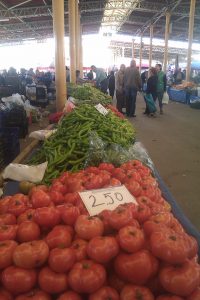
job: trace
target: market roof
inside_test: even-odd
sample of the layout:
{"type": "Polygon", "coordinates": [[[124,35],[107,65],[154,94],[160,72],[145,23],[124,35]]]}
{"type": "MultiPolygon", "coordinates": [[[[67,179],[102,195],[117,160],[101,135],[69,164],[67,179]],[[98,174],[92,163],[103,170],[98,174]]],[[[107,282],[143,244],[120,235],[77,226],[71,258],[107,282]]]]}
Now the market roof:
{"type": "MultiPolygon", "coordinates": [[[[83,27],[83,33],[97,33],[102,25],[111,27],[123,34],[128,34],[132,36],[139,35],[143,31],[145,36],[149,36],[149,29],[150,24],[154,24],[154,38],[163,38],[165,27],[165,14],[169,9],[172,13],[171,22],[171,33],[170,38],[175,40],[186,41],[188,34],[188,28],[190,1],[188,0],[111,0],[80,0],[81,20],[83,27]]],[[[53,36],[52,7],[52,0],[0,0],[0,43],[17,42],[28,39],[45,39],[53,36]]],[[[195,22],[194,31],[194,41],[200,42],[200,0],[196,0],[195,22]]],[[[65,18],[66,34],[68,34],[68,4],[65,0],[65,18]]]]}

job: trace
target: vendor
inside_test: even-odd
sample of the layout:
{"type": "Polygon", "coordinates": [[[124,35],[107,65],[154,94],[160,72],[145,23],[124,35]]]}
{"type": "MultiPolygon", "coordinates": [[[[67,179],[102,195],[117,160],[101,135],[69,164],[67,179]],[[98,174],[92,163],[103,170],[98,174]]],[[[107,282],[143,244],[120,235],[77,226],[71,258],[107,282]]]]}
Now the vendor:
{"type": "Polygon", "coordinates": [[[80,70],[76,70],[76,84],[79,84],[80,85],[85,83],[86,81],[80,77],[80,70]]]}
{"type": "Polygon", "coordinates": [[[102,92],[107,94],[108,85],[108,81],[107,76],[105,72],[102,68],[97,68],[97,67],[93,65],[92,64],[91,69],[95,74],[96,72],[96,77],[95,79],[96,83],[96,87],[100,89],[102,92]]]}

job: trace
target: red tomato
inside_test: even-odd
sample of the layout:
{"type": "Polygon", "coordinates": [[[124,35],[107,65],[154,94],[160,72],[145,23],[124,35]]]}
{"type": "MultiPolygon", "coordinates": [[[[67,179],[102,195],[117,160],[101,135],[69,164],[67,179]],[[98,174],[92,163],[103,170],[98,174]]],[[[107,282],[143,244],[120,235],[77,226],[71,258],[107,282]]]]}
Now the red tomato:
{"type": "Polygon", "coordinates": [[[154,297],[150,290],[148,288],[134,285],[126,285],[123,289],[120,295],[120,299],[123,300],[140,300],[138,299],[145,300],[154,300],[154,297]]]}
{"type": "Polygon", "coordinates": [[[33,192],[40,190],[45,191],[43,192],[48,192],[49,189],[48,188],[46,185],[36,185],[38,186],[34,186],[29,193],[30,198],[31,197],[33,192]]]}
{"type": "Polygon", "coordinates": [[[90,173],[99,174],[100,170],[96,167],[90,166],[92,167],[88,167],[85,169],[85,173],[89,173],[90,175],[90,173]]]}
{"type": "Polygon", "coordinates": [[[0,217],[0,225],[12,225],[16,224],[16,217],[12,214],[6,213],[8,214],[1,214],[0,217]]]}
{"type": "Polygon", "coordinates": [[[188,234],[184,233],[183,236],[184,239],[188,249],[188,258],[192,259],[193,258],[197,255],[198,251],[198,244],[196,240],[193,236],[189,236],[188,234]]]}
{"type": "Polygon", "coordinates": [[[60,223],[60,215],[59,210],[53,207],[43,207],[35,210],[34,218],[33,218],[35,222],[39,225],[43,227],[46,227],[51,228],[60,223]]]}
{"type": "MultiPolygon", "coordinates": [[[[200,299],[200,287],[199,287],[195,290],[194,291],[186,300],[196,300],[200,299]]],[[[171,300],[175,300],[177,299],[173,299],[171,300]]]]}
{"type": "Polygon", "coordinates": [[[50,197],[47,193],[42,190],[37,190],[33,192],[32,191],[31,200],[33,208],[38,208],[50,206],[49,205],[51,201],[51,198],[50,197]]]}
{"type": "Polygon", "coordinates": [[[13,253],[13,262],[14,262],[16,266],[27,269],[30,269],[42,266],[46,261],[48,257],[49,253],[49,249],[48,246],[45,241],[41,240],[38,240],[34,241],[28,242],[20,244],[16,247],[13,253]]]}
{"type": "Polygon", "coordinates": [[[97,189],[102,188],[104,184],[103,185],[103,181],[100,175],[94,175],[94,176],[84,183],[84,187],[88,190],[97,189]]]}
{"type": "Polygon", "coordinates": [[[1,242],[0,243],[0,269],[4,269],[11,265],[12,265],[12,259],[13,253],[17,245],[17,243],[15,241],[9,240],[1,242]]]}
{"type": "Polygon", "coordinates": [[[78,193],[76,192],[72,193],[67,193],[64,197],[64,202],[66,203],[70,203],[74,205],[76,205],[79,200],[81,200],[81,199],[78,193]]]}
{"type": "Polygon", "coordinates": [[[134,197],[136,197],[140,196],[142,189],[139,183],[132,178],[128,178],[126,181],[125,185],[127,188],[131,193],[134,197]]]}
{"type": "Polygon", "coordinates": [[[66,248],[70,246],[71,245],[72,237],[71,233],[69,230],[69,226],[63,225],[57,225],[49,232],[45,239],[50,249],[57,248],[66,248]]]}
{"type": "Polygon", "coordinates": [[[119,295],[116,290],[108,286],[105,286],[101,288],[92,294],[90,295],[88,299],[91,300],[107,300],[105,299],[114,300],[119,300],[119,295]]]}
{"type": "Polygon", "coordinates": [[[137,219],[140,224],[141,224],[145,222],[147,220],[148,220],[151,215],[151,211],[149,207],[145,205],[138,205],[137,208],[135,215],[136,221],[137,219]]]}
{"type": "Polygon", "coordinates": [[[54,190],[52,191],[50,191],[49,194],[51,200],[51,202],[52,200],[55,205],[59,205],[64,203],[64,197],[62,193],[54,190]]]}
{"type": "Polygon", "coordinates": [[[56,294],[64,292],[67,289],[68,285],[67,275],[63,273],[56,273],[52,271],[49,267],[45,267],[41,269],[39,273],[38,281],[41,289],[46,292],[52,294],[56,294]]]}
{"type": "Polygon", "coordinates": [[[115,178],[111,178],[109,184],[109,186],[120,186],[121,184],[120,180],[119,180],[115,178]]]}
{"type": "Polygon", "coordinates": [[[111,226],[110,225],[109,221],[111,213],[111,210],[104,210],[98,215],[99,217],[102,221],[104,225],[104,234],[107,234],[112,232],[113,230],[111,226]]]}
{"type": "Polygon", "coordinates": [[[69,283],[69,284],[73,290],[79,293],[92,293],[102,287],[106,279],[106,272],[103,266],[94,262],[90,260],[83,260],[83,261],[75,263],[68,275],[69,283]]]}
{"type": "Polygon", "coordinates": [[[103,233],[104,229],[103,222],[97,217],[89,217],[85,215],[80,215],[77,219],[76,223],[75,224],[75,230],[78,235],[81,239],[84,239],[89,240],[97,236],[101,236],[103,233]]]}
{"type": "Polygon", "coordinates": [[[174,264],[182,263],[186,261],[188,253],[188,249],[184,240],[182,236],[172,230],[169,229],[167,230],[156,231],[151,234],[150,241],[150,245],[152,253],[157,257],[169,263],[174,264]]]}
{"type": "Polygon", "coordinates": [[[114,170],[114,165],[110,163],[100,163],[99,168],[98,166],[99,170],[104,170],[110,172],[112,172],[113,168],[114,170]]]}
{"type": "Polygon", "coordinates": [[[109,222],[112,228],[119,230],[121,228],[129,224],[132,219],[132,214],[131,210],[130,210],[126,207],[118,206],[117,208],[112,211],[110,217],[109,222]]]}
{"type": "Polygon", "coordinates": [[[80,214],[80,211],[78,207],[73,206],[69,206],[65,205],[63,208],[62,212],[61,213],[61,217],[63,222],[68,225],[74,225],[76,221],[80,214]]]}
{"type": "Polygon", "coordinates": [[[142,187],[146,188],[150,186],[157,187],[158,185],[158,183],[156,179],[152,177],[147,177],[149,178],[144,178],[141,183],[142,187]]]}
{"type": "Polygon", "coordinates": [[[0,228],[0,241],[11,240],[15,240],[18,226],[16,225],[1,225],[0,228]]]}
{"type": "Polygon", "coordinates": [[[60,175],[59,180],[62,184],[65,184],[66,179],[69,177],[69,172],[64,172],[60,175]]]}
{"type": "Polygon", "coordinates": [[[19,224],[25,221],[32,221],[34,216],[35,210],[36,209],[29,209],[27,210],[23,213],[19,215],[17,219],[17,223],[19,224]]]}
{"type": "Polygon", "coordinates": [[[38,290],[33,290],[25,294],[19,296],[14,299],[17,300],[30,300],[28,299],[37,300],[51,300],[51,299],[50,295],[43,291],[36,289],[38,290]]]}
{"type": "Polygon", "coordinates": [[[185,297],[190,295],[199,285],[200,277],[199,265],[194,263],[195,262],[187,261],[185,263],[179,266],[167,266],[162,269],[159,274],[159,278],[162,285],[167,292],[171,293],[176,295],[185,297]]]}
{"type": "Polygon", "coordinates": [[[28,206],[29,198],[26,196],[22,194],[15,194],[10,200],[9,202],[8,213],[10,213],[16,216],[16,217],[18,216],[27,210],[28,206]]]}
{"type": "Polygon", "coordinates": [[[17,240],[20,242],[26,242],[33,241],[39,239],[40,235],[40,229],[38,225],[35,222],[27,221],[20,224],[19,225],[17,231],[17,240]]]}
{"type": "Polygon", "coordinates": [[[114,177],[114,178],[119,180],[121,183],[125,183],[126,179],[126,175],[124,170],[120,168],[116,168],[112,170],[112,177],[114,177]]]}
{"type": "Polygon", "coordinates": [[[13,266],[11,266],[7,268],[2,272],[2,282],[5,288],[14,295],[17,295],[28,292],[35,286],[37,279],[37,274],[35,270],[28,270],[13,266]]]}
{"type": "Polygon", "coordinates": [[[66,180],[67,192],[72,193],[76,192],[80,192],[80,191],[84,190],[83,184],[82,180],[78,179],[74,177],[68,177],[66,180]]]}
{"type": "Polygon", "coordinates": [[[124,286],[125,286],[125,282],[121,279],[114,273],[111,273],[109,276],[108,281],[110,286],[117,290],[120,293],[124,286]]]}
{"type": "Polygon", "coordinates": [[[9,292],[6,290],[2,288],[0,288],[0,300],[13,300],[14,299],[10,292],[9,292]]]}
{"type": "Polygon", "coordinates": [[[121,248],[126,251],[132,253],[134,253],[138,251],[144,247],[145,243],[145,239],[144,232],[140,229],[133,226],[125,226],[119,230],[118,236],[118,240],[121,248]]]}
{"type": "Polygon", "coordinates": [[[161,295],[157,297],[156,300],[185,300],[183,298],[178,296],[172,295],[161,295]]]}
{"type": "Polygon", "coordinates": [[[119,247],[117,242],[115,238],[113,237],[105,236],[103,237],[96,237],[90,240],[87,247],[87,253],[90,258],[99,263],[106,263],[108,262],[116,256],[119,252],[119,247]]]}
{"type": "Polygon", "coordinates": [[[71,248],[75,251],[76,261],[80,261],[86,259],[87,255],[87,248],[88,242],[84,241],[86,240],[81,239],[77,239],[72,242],[71,248]]]}
{"type": "Polygon", "coordinates": [[[48,262],[49,265],[52,270],[59,273],[63,273],[68,272],[75,262],[76,260],[76,256],[75,251],[71,248],[66,248],[62,249],[58,248],[51,249],[49,257],[48,262]]]}
{"type": "Polygon", "coordinates": [[[124,280],[134,284],[143,285],[146,283],[151,276],[153,271],[152,266],[152,260],[151,256],[149,252],[145,250],[140,251],[133,254],[120,254],[116,257],[114,265],[117,275],[124,280]]]}
{"type": "Polygon", "coordinates": [[[175,218],[172,218],[171,228],[176,232],[180,233],[184,233],[184,230],[182,226],[179,221],[175,218]]]}
{"type": "Polygon", "coordinates": [[[139,183],[143,182],[142,181],[142,179],[140,173],[136,170],[128,170],[127,173],[127,179],[131,179],[139,183]]]}
{"type": "Polygon", "coordinates": [[[58,300],[82,300],[82,299],[76,292],[72,291],[68,291],[60,295],[57,299],[58,300]]]}
{"type": "Polygon", "coordinates": [[[156,221],[150,219],[148,220],[143,224],[143,228],[146,235],[149,236],[154,232],[163,230],[163,231],[167,230],[168,227],[163,223],[156,222],[156,221]]]}
{"type": "Polygon", "coordinates": [[[149,198],[145,196],[141,196],[137,197],[137,200],[138,204],[143,206],[144,205],[149,206],[147,207],[152,208],[153,204],[154,205],[156,204],[149,198]]]}
{"type": "Polygon", "coordinates": [[[0,205],[0,214],[4,214],[8,212],[9,203],[12,198],[12,196],[8,196],[4,197],[2,200],[1,198],[0,205]]]}

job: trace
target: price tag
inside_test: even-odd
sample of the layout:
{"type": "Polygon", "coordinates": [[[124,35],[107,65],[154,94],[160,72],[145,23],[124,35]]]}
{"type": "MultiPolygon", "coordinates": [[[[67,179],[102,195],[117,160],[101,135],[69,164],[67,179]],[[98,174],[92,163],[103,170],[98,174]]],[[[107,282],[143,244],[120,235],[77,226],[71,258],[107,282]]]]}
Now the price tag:
{"type": "Polygon", "coordinates": [[[121,204],[130,203],[135,203],[137,206],[138,204],[136,200],[124,185],[120,186],[103,189],[93,190],[82,192],[79,193],[79,194],[87,209],[91,217],[98,214],[102,211],[106,209],[113,210],[118,206],[121,204]]]}
{"type": "Polygon", "coordinates": [[[105,116],[106,115],[107,115],[109,111],[102,105],[99,103],[99,104],[94,107],[101,113],[101,114],[105,116]]]}

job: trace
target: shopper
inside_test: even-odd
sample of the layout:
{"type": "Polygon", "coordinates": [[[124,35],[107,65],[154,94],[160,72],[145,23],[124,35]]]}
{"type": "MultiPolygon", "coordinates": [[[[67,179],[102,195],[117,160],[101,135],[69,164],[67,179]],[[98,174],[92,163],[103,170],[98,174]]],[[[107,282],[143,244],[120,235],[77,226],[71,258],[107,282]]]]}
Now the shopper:
{"type": "Polygon", "coordinates": [[[160,64],[156,64],[157,76],[157,97],[159,102],[160,114],[163,114],[163,106],[162,101],[164,93],[165,91],[166,93],[166,76],[164,72],[162,70],[162,65],[160,64]]]}
{"type": "Polygon", "coordinates": [[[147,81],[148,77],[148,73],[149,72],[145,71],[141,74],[142,87],[142,91],[145,92],[146,90],[147,81]]]}
{"type": "Polygon", "coordinates": [[[117,106],[118,111],[122,113],[122,109],[125,105],[125,98],[124,83],[124,79],[125,69],[126,69],[124,64],[121,64],[120,69],[116,74],[115,77],[115,83],[116,95],[117,103],[116,108],[117,106]]]}
{"type": "Polygon", "coordinates": [[[108,81],[108,87],[110,96],[113,98],[115,89],[115,80],[114,71],[111,71],[110,74],[108,81]]]}
{"type": "Polygon", "coordinates": [[[91,69],[95,74],[96,72],[96,79],[95,77],[96,87],[99,88],[103,93],[107,93],[108,87],[108,81],[105,71],[101,68],[97,68],[97,67],[93,65],[92,64],[91,69]]]}
{"type": "Polygon", "coordinates": [[[132,60],[130,64],[130,67],[126,68],[124,78],[124,83],[126,99],[126,112],[128,117],[136,117],[135,113],[136,105],[136,101],[137,93],[140,89],[141,91],[141,81],[140,74],[137,68],[136,69],[136,64],[135,60],[132,60]]]}
{"type": "MultiPolygon", "coordinates": [[[[149,96],[151,95],[154,101],[155,102],[157,98],[157,81],[158,81],[156,68],[151,67],[149,73],[149,77],[147,81],[147,84],[146,95],[149,96]]],[[[155,110],[151,110],[151,109],[146,102],[146,109],[144,113],[145,114],[154,116],[155,110]]],[[[153,104],[151,107],[154,106],[153,104]]]]}
{"type": "Polygon", "coordinates": [[[93,75],[93,71],[91,69],[87,74],[88,81],[89,80],[93,80],[94,76],[93,75]]]}
{"type": "Polygon", "coordinates": [[[80,77],[80,70],[76,70],[76,84],[79,84],[80,85],[85,83],[86,81],[80,77]]]}
{"type": "Polygon", "coordinates": [[[176,70],[174,74],[175,84],[181,84],[183,80],[184,76],[184,75],[181,70],[181,68],[177,69],[179,70],[176,70]]]}

